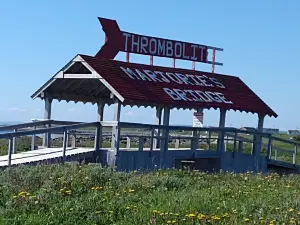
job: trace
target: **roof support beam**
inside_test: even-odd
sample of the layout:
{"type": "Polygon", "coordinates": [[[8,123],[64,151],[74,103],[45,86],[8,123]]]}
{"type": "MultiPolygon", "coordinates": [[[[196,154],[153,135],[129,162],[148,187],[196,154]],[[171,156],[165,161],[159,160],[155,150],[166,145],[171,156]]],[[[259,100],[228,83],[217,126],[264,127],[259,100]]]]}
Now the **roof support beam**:
{"type": "MultiPolygon", "coordinates": [[[[113,151],[108,160],[108,164],[113,167],[115,167],[118,155],[120,143],[120,129],[118,125],[112,128],[112,140],[111,145],[112,151],[113,151]]],[[[117,99],[115,99],[114,102],[114,108],[113,121],[120,122],[121,108],[121,102],[117,99]]]]}
{"type": "MultiPolygon", "coordinates": [[[[156,107],[156,120],[155,124],[157,125],[161,125],[162,109],[162,107],[156,107]]],[[[155,138],[153,140],[153,148],[159,148],[160,146],[160,144],[159,139],[155,138]]],[[[159,130],[161,129],[155,129],[154,134],[155,132],[155,136],[160,136],[161,131],[159,130]]]]}
{"type": "MultiPolygon", "coordinates": [[[[258,134],[256,135],[254,135],[254,142],[253,140],[254,145],[252,153],[256,158],[260,158],[259,157],[261,153],[262,141],[262,136],[258,134]]],[[[264,132],[263,131],[263,127],[265,115],[261,114],[259,114],[258,117],[258,122],[257,131],[260,133],[264,132]]]]}
{"type": "Polygon", "coordinates": [[[160,150],[160,168],[163,168],[165,164],[165,156],[168,150],[169,136],[169,130],[168,125],[169,127],[170,113],[170,108],[166,106],[163,111],[163,125],[168,127],[166,128],[164,128],[163,131],[162,137],[163,137],[160,150]]]}
{"type": "MultiPolygon", "coordinates": [[[[98,110],[97,117],[97,121],[99,122],[103,121],[104,111],[105,106],[105,102],[103,101],[99,101],[97,104],[97,112],[98,110]]],[[[102,126],[100,126],[99,133],[98,135],[97,133],[98,143],[99,148],[103,147],[102,146],[102,126]]]]}
{"type": "MultiPolygon", "coordinates": [[[[219,132],[217,144],[217,151],[222,152],[224,151],[224,136],[225,136],[223,131],[222,131],[220,132],[219,132]]],[[[225,128],[226,118],[226,109],[220,109],[220,113],[219,128],[225,128]]]]}
{"type": "MultiPolygon", "coordinates": [[[[51,99],[47,97],[46,97],[44,101],[45,101],[45,105],[44,118],[45,120],[49,120],[51,119],[52,103],[52,99],[51,99]]],[[[43,146],[46,147],[50,147],[51,135],[52,134],[48,132],[44,134],[43,141],[43,146]]],[[[49,125],[46,126],[50,127],[50,123],[49,125]]]]}

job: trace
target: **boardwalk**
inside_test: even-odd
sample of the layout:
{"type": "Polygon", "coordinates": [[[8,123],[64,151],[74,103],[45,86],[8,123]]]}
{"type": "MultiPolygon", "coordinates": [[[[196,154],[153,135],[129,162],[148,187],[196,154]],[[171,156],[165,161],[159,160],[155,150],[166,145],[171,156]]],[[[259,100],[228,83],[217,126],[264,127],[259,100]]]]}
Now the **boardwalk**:
{"type": "MultiPolygon", "coordinates": [[[[12,155],[11,165],[24,164],[29,163],[38,162],[51,159],[59,158],[63,156],[63,149],[62,147],[60,148],[46,148],[35,150],[24,152],[13,154],[12,155]]],[[[95,151],[94,148],[76,148],[68,147],[66,150],[66,156],[71,156],[80,155],[93,152],[95,151]]],[[[0,156],[0,167],[7,166],[8,164],[8,157],[9,156],[5,155],[4,156],[0,156]]],[[[121,151],[138,151],[138,148],[132,148],[128,149],[124,148],[120,148],[121,151]]],[[[178,149],[174,148],[169,148],[170,151],[179,150],[183,150],[188,151],[191,149],[187,148],[182,148],[178,149]]],[[[149,151],[150,149],[148,148],[144,148],[143,151],[149,151]]],[[[101,149],[105,151],[109,151],[109,149],[101,149]]],[[[152,149],[155,151],[159,151],[159,149],[152,149]]],[[[204,149],[199,149],[202,150],[204,149]]]]}
{"type": "MultiPolygon", "coordinates": [[[[45,160],[58,158],[62,157],[63,153],[63,149],[61,148],[45,148],[43,149],[35,150],[31,151],[18,153],[16,154],[12,154],[12,156],[11,165],[22,164],[28,163],[37,162],[45,160]]],[[[92,148],[71,148],[71,147],[66,149],[66,156],[76,155],[86,153],[92,152],[95,150],[92,148]]],[[[7,166],[8,164],[8,156],[6,155],[4,156],[0,156],[0,166],[7,166]]]]}

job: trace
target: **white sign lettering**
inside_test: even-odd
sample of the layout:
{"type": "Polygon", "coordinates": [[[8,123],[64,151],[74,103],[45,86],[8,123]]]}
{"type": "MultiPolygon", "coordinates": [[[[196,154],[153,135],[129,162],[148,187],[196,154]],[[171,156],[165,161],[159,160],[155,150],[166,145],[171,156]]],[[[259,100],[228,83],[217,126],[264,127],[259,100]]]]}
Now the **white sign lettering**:
{"type": "MultiPolygon", "coordinates": [[[[209,87],[225,89],[225,85],[223,84],[216,78],[209,77],[205,75],[200,75],[177,73],[167,72],[147,70],[131,68],[120,67],[128,77],[132,79],[139,80],[147,82],[175,84],[195,86],[209,87]]],[[[209,91],[204,91],[187,89],[171,88],[163,88],[164,92],[170,96],[174,100],[178,101],[201,102],[212,102],[219,103],[232,104],[234,103],[226,98],[223,93],[219,92],[209,91]]]]}
{"type": "Polygon", "coordinates": [[[205,46],[194,44],[183,42],[164,39],[152,37],[142,36],[140,35],[123,32],[124,41],[124,45],[123,47],[124,51],[128,51],[133,53],[150,55],[154,55],[164,57],[168,57],[196,61],[205,62],[207,59],[207,47],[205,46]]]}

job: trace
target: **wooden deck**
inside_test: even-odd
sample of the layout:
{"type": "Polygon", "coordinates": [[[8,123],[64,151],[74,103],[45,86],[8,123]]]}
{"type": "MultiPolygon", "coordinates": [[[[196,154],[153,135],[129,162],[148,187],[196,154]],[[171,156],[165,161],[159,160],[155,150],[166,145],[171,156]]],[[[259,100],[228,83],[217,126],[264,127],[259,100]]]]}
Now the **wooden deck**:
{"type": "MultiPolygon", "coordinates": [[[[47,148],[30,151],[13,154],[12,155],[11,165],[22,164],[30,163],[35,162],[62,157],[63,153],[63,151],[62,147],[60,148],[47,148]]],[[[75,155],[86,153],[94,151],[94,149],[92,148],[67,148],[66,152],[66,156],[75,155]]],[[[8,157],[9,156],[5,155],[4,156],[0,156],[0,167],[9,165],[8,164],[8,157]]]]}
{"type": "MultiPolygon", "coordinates": [[[[41,149],[24,152],[17,153],[12,155],[11,165],[23,164],[37,162],[45,160],[53,159],[62,157],[63,153],[63,149],[62,147],[60,148],[41,148],[41,149]]],[[[92,152],[94,151],[94,148],[74,148],[68,147],[66,150],[66,156],[77,155],[92,152]]],[[[0,156],[0,167],[7,166],[8,164],[8,157],[9,156],[5,155],[4,156],[0,156]]],[[[124,148],[120,148],[121,151],[138,151],[138,148],[132,148],[128,149],[124,148]]],[[[183,150],[188,151],[191,149],[187,148],[182,148],[178,149],[174,148],[169,148],[169,150],[183,150]]],[[[143,151],[150,151],[150,148],[144,148],[143,151]]],[[[153,149],[153,151],[159,151],[159,149],[153,149]]],[[[111,150],[109,149],[101,149],[104,150],[111,150]]],[[[202,149],[197,149],[200,150],[204,150],[202,149]]]]}

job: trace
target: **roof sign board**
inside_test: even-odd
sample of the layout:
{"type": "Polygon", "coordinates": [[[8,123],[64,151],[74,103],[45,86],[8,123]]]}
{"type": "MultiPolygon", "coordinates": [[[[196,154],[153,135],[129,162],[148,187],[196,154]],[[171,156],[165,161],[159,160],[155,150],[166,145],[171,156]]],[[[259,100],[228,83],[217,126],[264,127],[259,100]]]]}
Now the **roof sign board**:
{"type": "Polygon", "coordinates": [[[198,44],[185,42],[166,39],[154,37],[147,36],[121,31],[116,21],[108,19],[102,18],[98,18],[106,35],[106,41],[100,50],[96,55],[96,57],[109,59],[113,59],[117,55],[119,51],[139,54],[157,56],[178,59],[187,60],[197,62],[208,63],[218,65],[222,65],[222,63],[212,62],[207,59],[208,53],[208,49],[213,49],[221,51],[224,49],[213,47],[198,44]]]}
{"type": "Polygon", "coordinates": [[[180,108],[220,108],[237,110],[264,114],[277,117],[277,114],[258,97],[241,79],[237,77],[206,72],[176,68],[172,68],[124,62],[113,60],[101,59],[89,56],[80,55],[106,82],[107,82],[123,97],[126,104],[137,103],[148,105],[154,104],[180,108]]]}

